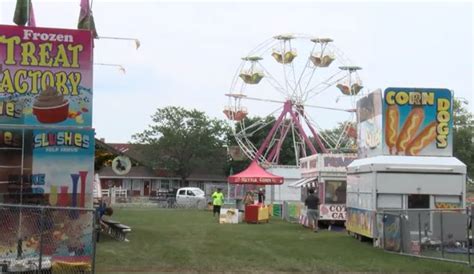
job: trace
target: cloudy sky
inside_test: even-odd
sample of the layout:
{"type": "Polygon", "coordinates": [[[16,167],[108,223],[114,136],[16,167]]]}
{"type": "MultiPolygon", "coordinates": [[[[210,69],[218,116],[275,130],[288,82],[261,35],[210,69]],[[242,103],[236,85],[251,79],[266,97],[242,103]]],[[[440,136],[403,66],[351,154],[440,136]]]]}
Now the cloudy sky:
{"type": "MultiPolygon", "coordinates": [[[[194,108],[204,111],[211,117],[224,118],[222,111],[227,102],[224,94],[229,92],[232,80],[240,63],[240,59],[260,43],[277,34],[284,33],[302,33],[333,38],[338,48],[355,63],[363,68],[360,74],[365,86],[370,90],[392,86],[409,87],[440,87],[454,90],[455,96],[464,98],[470,102],[469,109],[474,112],[473,75],[473,3],[448,2],[422,3],[328,2],[259,2],[193,2],[189,3],[141,1],[115,1],[93,0],[93,9],[99,36],[137,37],[141,42],[140,50],[136,50],[132,42],[124,41],[100,40],[95,43],[95,63],[121,63],[126,69],[126,75],[112,67],[94,66],[94,125],[98,137],[105,138],[107,142],[129,142],[132,134],[143,131],[151,121],[150,117],[157,108],[172,105],[194,108]]],[[[33,0],[37,26],[48,27],[76,28],[80,1],[59,1],[33,0]]],[[[0,24],[12,24],[15,0],[1,0],[0,5],[0,24]]],[[[344,117],[321,112],[312,117],[324,128],[331,127],[344,117]]],[[[249,103],[249,113],[259,115],[269,114],[276,106],[270,103],[261,104],[249,103]]],[[[344,102],[322,97],[307,103],[337,107],[344,102]]],[[[264,96],[280,100],[279,94],[264,96]]]]}

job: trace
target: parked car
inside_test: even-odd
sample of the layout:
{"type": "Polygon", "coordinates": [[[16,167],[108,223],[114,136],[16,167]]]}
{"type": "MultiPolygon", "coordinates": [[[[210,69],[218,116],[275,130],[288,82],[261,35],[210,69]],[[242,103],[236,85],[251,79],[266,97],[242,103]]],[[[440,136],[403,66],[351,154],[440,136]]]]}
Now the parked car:
{"type": "Polygon", "coordinates": [[[194,208],[198,208],[202,209],[205,208],[206,204],[206,200],[205,193],[204,191],[198,188],[194,187],[187,187],[183,188],[180,188],[176,193],[176,202],[178,206],[179,207],[194,208]]]}

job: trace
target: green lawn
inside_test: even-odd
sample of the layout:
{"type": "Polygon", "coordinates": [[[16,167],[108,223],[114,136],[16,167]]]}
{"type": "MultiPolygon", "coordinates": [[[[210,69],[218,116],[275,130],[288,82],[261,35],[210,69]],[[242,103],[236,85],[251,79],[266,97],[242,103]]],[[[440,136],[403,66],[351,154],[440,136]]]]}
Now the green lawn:
{"type": "Polygon", "coordinates": [[[117,209],[114,214],[113,218],[133,227],[133,232],[129,235],[130,243],[115,241],[103,235],[97,246],[97,259],[96,268],[98,273],[125,273],[138,272],[142,273],[173,272],[310,272],[318,271],[365,272],[459,272],[473,273],[471,268],[462,265],[389,254],[379,249],[374,248],[368,243],[362,243],[341,232],[327,232],[313,233],[299,225],[273,219],[269,224],[253,225],[249,224],[229,225],[219,225],[210,212],[186,210],[148,209],[117,209]]]}

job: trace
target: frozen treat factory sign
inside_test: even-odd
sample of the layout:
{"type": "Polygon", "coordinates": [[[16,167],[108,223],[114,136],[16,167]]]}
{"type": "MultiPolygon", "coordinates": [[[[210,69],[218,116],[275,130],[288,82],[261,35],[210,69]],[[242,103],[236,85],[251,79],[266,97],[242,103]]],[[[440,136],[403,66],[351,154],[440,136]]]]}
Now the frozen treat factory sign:
{"type": "Polygon", "coordinates": [[[450,90],[446,89],[412,88],[387,88],[384,93],[383,112],[383,135],[384,133],[383,148],[384,154],[414,156],[414,155],[425,156],[452,156],[452,128],[453,124],[452,107],[452,94],[450,90]]]}
{"type": "Polygon", "coordinates": [[[90,127],[92,119],[92,38],[89,31],[9,26],[0,25],[0,124],[11,124],[69,126],[77,126],[90,127]]]}

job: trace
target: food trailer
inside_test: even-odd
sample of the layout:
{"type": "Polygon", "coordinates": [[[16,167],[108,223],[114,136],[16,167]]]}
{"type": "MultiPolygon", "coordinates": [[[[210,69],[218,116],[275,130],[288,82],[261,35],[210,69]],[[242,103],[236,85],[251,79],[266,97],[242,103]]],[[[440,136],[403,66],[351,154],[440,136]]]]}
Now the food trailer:
{"type": "MultiPolygon", "coordinates": [[[[348,166],[347,187],[347,218],[346,227],[349,232],[357,236],[362,236],[374,239],[378,238],[379,234],[376,227],[376,213],[384,210],[421,209],[435,209],[448,207],[453,208],[465,208],[465,198],[466,166],[455,157],[397,156],[381,156],[372,157],[356,160],[348,166]]],[[[410,220],[410,214],[419,214],[415,212],[406,211],[410,220]]],[[[422,217],[430,219],[429,214],[422,217]]]]}
{"type": "Polygon", "coordinates": [[[445,89],[405,88],[387,88],[383,93],[379,90],[360,99],[357,104],[359,158],[348,165],[347,188],[347,217],[346,228],[349,233],[358,237],[367,237],[376,240],[382,237],[382,215],[377,213],[392,211],[399,212],[403,211],[408,220],[419,220],[420,224],[432,225],[436,209],[460,209],[465,207],[466,179],[466,166],[452,155],[452,91],[445,89]]]}
{"type": "MultiPolygon", "coordinates": [[[[320,200],[320,223],[326,224],[343,223],[346,219],[346,167],[357,158],[355,154],[317,154],[306,157],[300,159],[300,166],[302,179],[292,184],[292,187],[302,188],[301,195],[301,202],[306,199],[308,192],[307,190],[312,187],[316,189],[320,200]]],[[[304,212],[301,213],[300,222],[306,226],[307,221],[304,212]]]]}

